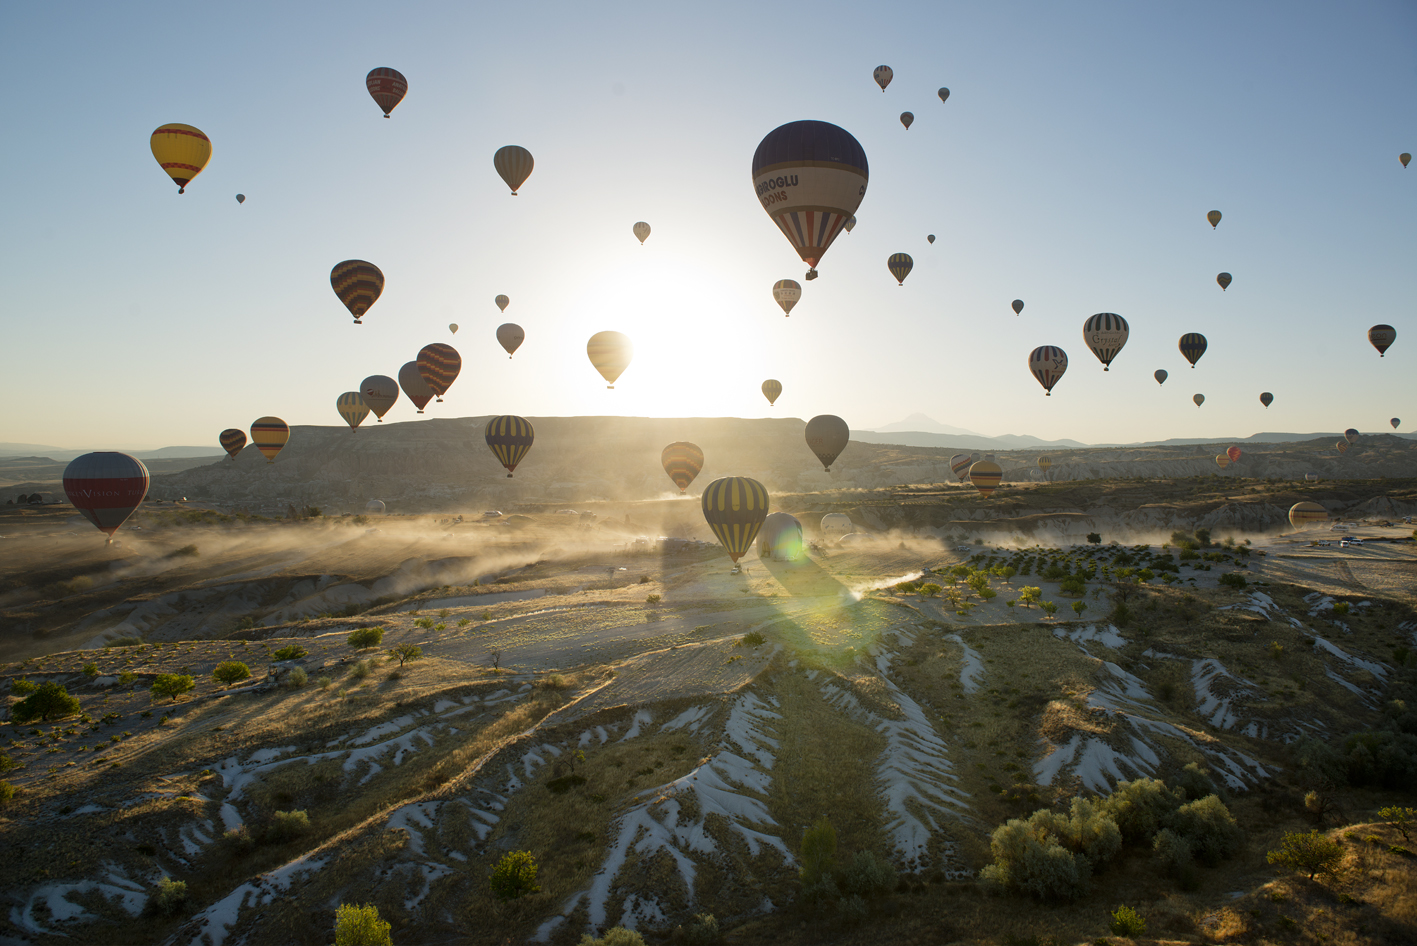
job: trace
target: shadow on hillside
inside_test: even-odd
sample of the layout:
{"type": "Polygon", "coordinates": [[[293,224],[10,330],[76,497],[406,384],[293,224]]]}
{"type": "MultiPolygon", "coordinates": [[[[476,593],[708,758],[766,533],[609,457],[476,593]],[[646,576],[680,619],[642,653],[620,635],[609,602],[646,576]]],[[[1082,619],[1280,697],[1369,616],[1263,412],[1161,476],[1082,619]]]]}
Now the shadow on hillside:
{"type": "Polygon", "coordinates": [[[816,562],[805,555],[798,560],[789,562],[759,559],[758,564],[772,575],[794,597],[847,597],[851,593],[839,580],[816,562]]]}

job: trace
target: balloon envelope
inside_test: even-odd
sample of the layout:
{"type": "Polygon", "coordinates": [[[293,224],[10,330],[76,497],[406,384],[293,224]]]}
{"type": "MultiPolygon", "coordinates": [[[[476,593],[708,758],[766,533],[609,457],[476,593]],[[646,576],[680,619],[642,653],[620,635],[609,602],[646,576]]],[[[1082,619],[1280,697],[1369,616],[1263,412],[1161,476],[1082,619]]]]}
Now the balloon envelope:
{"type": "Polygon", "coordinates": [[[500,310],[504,312],[510,302],[509,297],[504,294],[500,294],[495,297],[494,301],[500,310]]]}
{"type": "Polygon", "coordinates": [[[752,159],[753,186],[762,206],[803,259],[813,269],[857,210],[868,185],[869,171],[866,155],[858,141],[841,127],[825,122],[808,120],[789,123],[772,130],[760,143],[752,159]]]}
{"type": "Polygon", "coordinates": [[[1242,454],[1241,447],[1233,446],[1227,449],[1226,455],[1231,463],[1238,463],[1242,454]]]}
{"type": "Polygon", "coordinates": [[[966,480],[969,468],[974,461],[972,456],[965,454],[952,455],[949,462],[952,471],[960,482],[964,482],[966,480]]]}
{"type": "Polygon", "coordinates": [[[378,500],[372,500],[366,503],[365,509],[365,513],[383,515],[386,511],[386,504],[378,500]]]}
{"type": "Polygon", "coordinates": [[[676,442],[664,447],[661,456],[662,468],[680,490],[682,494],[702,470],[704,459],[703,451],[695,444],[688,442],[676,442]]]}
{"type": "Polygon", "coordinates": [[[1039,469],[1046,472],[1053,465],[1053,461],[1048,456],[1038,457],[1037,464],[1039,469]]]}
{"type": "Polygon", "coordinates": [[[1055,346],[1040,346],[1031,352],[1028,359],[1028,366],[1030,371],[1044,388],[1047,396],[1051,396],[1051,390],[1066,371],[1068,362],[1066,354],[1062,349],[1055,346]]]}
{"type": "Polygon", "coordinates": [[[641,221],[635,223],[632,228],[635,236],[642,245],[650,234],[651,228],[647,222],[641,221]]]}
{"type": "Polygon", "coordinates": [[[1124,346],[1129,336],[1129,326],[1125,319],[1113,313],[1099,313],[1086,320],[1083,328],[1085,341],[1104,366],[1104,371],[1108,371],[1111,362],[1124,346]]]}
{"type": "Polygon", "coordinates": [[[435,393],[439,402],[459,375],[461,366],[461,358],[456,349],[446,343],[431,343],[420,350],[417,359],[418,369],[424,380],[435,393]]]}
{"type": "Polygon", "coordinates": [[[94,452],[77,457],[68,464],[63,475],[63,488],[70,503],[99,530],[111,537],[143,502],[150,482],[148,470],[140,460],[121,452],[94,452]]]}
{"type": "Polygon", "coordinates": [[[1344,437],[1350,444],[1356,442],[1359,438],[1360,434],[1358,430],[1354,428],[1349,428],[1344,431],[1344,437]]]}
{"type": "Polygon", "coordinates": [[[899,118],[904,127],[908,130],[914,120],[914,116],[912,112],[907,111],[900,114],[899,118]]]}
{"type": "Polygon", "coordinates": [[[404,394],[414,403],[418,413],[424,413],[423,408],[434,398],[435,393],[423,378],[416,360],[405,363],[400,369],[398,375],[398,383],[404,394]]]}
{"type": "Polygon", "coordinates": [[[717,479],[710,483],[702,495],[701,504],[705,520],[735,563],[750,549],[767,515],[769,507],[768,493],[761,483],[751,478],[733,476],[717,479]]]}
{"type": "Polygon", "coordinates": [[[610,331],[603,331],[597,333],[590,338],[587,345],[587,354],[592,364],[606,381],[608,389],[613,389],[615,382],[628,366],[633,358],[633,345],[629,337],[620,332],[610,331]]]}
{"type": "Polygon", "coordinates": [[[1196,393],[1198,394],[1193,395],[1193,401],[1199,408],[1203,403],[1206,397],[1202,394],[1196,393]]]}
{"type": "Polygon", "coordinates": [[[1194,369],[1196,363],[1208,348],[1206,337],[1198,333],[1186,333],[1179,340],[1179,350],[1194,369]]]}
{"type": "Polygon", "coordinates": [[[508,353],[510,358],[523,342],[525,337],[525,332],[520,326],[514,323],[504,323],[497,328],[496,335],[498,342],[508,353]]]}
{"type": "Polygon", "coordinates": [[[1317,503],[1310,501],[1296,503],[1290,509],[1288,515],[1289,520],[1292,526],[1297,529],[1304,529],[1317,523],[1327,521],[1329,517],[1327,510],[1317,503]]]}
{"type": "Polygon", "coordinates": [[[507,471],[510,479],[516,467],[532,447],[534,440],[534,429],[527,419],[514,415],[503,415],[489,419],[485,431],[485,441],[499,461],[507,471]]]}
{"type": "Polygon", "coordinates": [[[950,89],[943,87],[938,90],[937,94],[942,102],[946,102],[950,94],[950,89]]]}
{"type": "Polygon", "coordinates": [[[1225,454],[1220,454],[1216,456],[1215,461],[1219,468],[1224,469],[1230,465],[1231,461],[1225,454]]]}
{"type": "Polygon", "coordinates": [[[1215,229],[1222,218],[1222,213],[1218,210],[1212,210],[1207,213],[1207,219],[1211,224],[1213,229],[1215,229]]]}
{"type": "Polygon", "coordinates": [[[843,227],[848,233],[851,232],[856,224],[856,217],[853,215],[848,218],[843,225],[843,227]]]}
{"type": "Polygon", "coordinates": [[[888,65],[880,65],[873,70],[873,78],[880,87],[883,92],[890,83],[893,77],[893,71],[888,65]]]}
{"type": "Polygon", "coordinates": [[[222,431],[219,436],[219,443],[234,462],[248,440],[245,432],[239,429],[230,428],[222,431]]]}
{"type": "Polygon", "coordinates": [[[969,470],[969,477],[971,482],[985,498],[989,497],[998,486],[1002,478],[1002,469],[996,462],[986,459],[974,463],[969,470]]]}
{"type": "Polygon", "coordinates": [[[448,327],[449,327],[450,333],[455,334],[457,333],[459,327],[457,323],[450,323],[448,327]]]}
{"type": "Polygon", "coordinates": [[[1400,426],[1400,418],[1395,417],[1390,419],[1390,423],[1393,428],[1396,429],[1400,426]]]}
{"type": "Polygon", "coordinates": [[[273,463],[275,458],[289,440],[290,434],[289,426],[280,418],[275,416],[264,416],[255,420],[250,429],[251,441],[266,458],[268,463],[273,463]]]}
{"type": "Polygon", "coordinates": [[[360,320],[381,295],[385,284],[384,276],[377,266],[364,260],[346,260],[335,265],[331,272],[330,278],[333,291],[354,317],[355,324],[362,324],[360,320]]]}
{"type": "Polygon", "coordinates": [[[155,129],[150,138],[150,146],[154,157],[162,168],[179,187],[179,193],[185,193],[185,186],[203,171],[211,156],[212,148],[210,140],[203,132],[193,126],[179,123],[169,123],[155,129]]]}
{"type": "Polygon", "coordinates": [[[934,234],[928,234],[927,237],[927,243],[933,244],[936,238],[934,234]]]}
{"type": "Polygon", "coordinates": [[[1411,159],[1411,154],[1405,152],[1399,155],[1399,159],[1402,166],[1406,169],[1411,159]]]}
{"type": "Polygon", "coordinates": [[[834,415],[817,415],[806,424],[805,437],[808,446],[822,463],[826,472],[830,472],[830,466],[845,448],[849,441],[849,427],[843,419],[834,415]]]}
{"type": "Polygon", "coordinates": [[[1224,292],[1234,279],[1228,272],[1220,272],[1216,278],[1218,283],[1224,292]]]}
{"type": "Polygon", "coordinates": [[[243,204],[246,198],[244,194],[237,193],[236,198],[238,204],[243,204]]]}
{"type": "Polygon", "coordinates": [[[1154,377],[1158,384],[1164,384],[1168,377],[1168,372],[1163,369],[1159,369],[1154,372],[1154,377]]]}
{"type": "Polygon", "coordinates": [[[782,386],[780,382],[774,379],[770,379],[763,382],[761,388],[763,394],[769,401],[770,405],[775,405],[775,401],[780,395],[782,391],[782,386]]]}
{"type": "Polygon", "coordinates": [[[1016,315],[1020,315],[1025,305],[1022,299],[1015,299],[1012,303],[1012,308],[1016,315]]]}
{"type": "Polygon", "coordinates": [[[801,295],[801,285],[795,281],[790,279],[783,279],[775,283],[772,290],[774,299],[783,310],[786,316],[790,316],[790,312],[800,299],[801,295]]]}
{"type": "Polygon", "coordinates": [[[337,400],[337,411],[354,432],[366,418],[370,411],[369,407],[359,391],[349,391],[340,395],[337,400]]]}
{"type": "Polygon", "coordinates": [[[1266,409],[1273,402],[1274,398],[1273,394],[1269,392],[1264,392],[1259,395],[1259,399],[1266,409]]]}
{"type": "Polygon", "coordinates": [[[534,160],[530,152],[521,146],[511,145],[500,148],[494,155],[494,168],[511,190],[512,195],[516,196],[519,188],[523,185],[534,169],[534,160]]]}
{"type": "Polygon", "coordinates": [[[1380,357],[1384,356],[1385,351],[1392,345],[1396,337],[1396,331],[1391,325],[1379,324],[1371,327],[1368,332],[1368,338],[1370,342],[1380,353],[1380,357]]]}
{"type": "Polygon", "coordinates": [[[397,401],[399,394],[398,383],[391,377],[380,375],[372,375],[364,379],[360,386],[360,394],[370,409],[381,423],[383,417],[397,401]]]}
{"type": "Polygon", "coordinates": [[[913,268],[913,259],[906,253],[894,253],[888,259],[888,268],[892,275],[898,279],[898,284],[902,286],[904,280],[913,268]]]}
{"type": "Polygon", "coordinates": [[[407,81],[401,73],[394,69],[386,67],[380,67],[371,70],[366,77],[366,89],[383,112],[385,118],[389,118],[392,111],[407,93],[407,81]]]}

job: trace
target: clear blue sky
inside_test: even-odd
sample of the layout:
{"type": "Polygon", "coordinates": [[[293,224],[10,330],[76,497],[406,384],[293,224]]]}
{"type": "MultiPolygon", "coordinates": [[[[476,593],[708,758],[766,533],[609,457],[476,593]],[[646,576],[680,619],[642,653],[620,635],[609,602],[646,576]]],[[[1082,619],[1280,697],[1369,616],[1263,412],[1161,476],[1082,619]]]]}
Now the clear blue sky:
{"type": "MultiPolygon", "coordinates": [[[[0,154],[1,369],[12,397],[0,439],[70,446],[214,443],[219,430],[275,413],[293,424],[340,424],[334,399],[371,373],[393,374],[428,341],[451,341],[464,355],[464,371],[435,417],[492,413],[843,417],[856,428],[883,425],[917,411],[970,430],[1101,442],[1291,430],[1386,429],[1391,415],[1416,424],[1417,167],[1402,169],[1397,154],[1417,149],[1417,5],[1410,3],[973,3],[859,4],[9,4],[0,41],[9,91],[0,154]],[[757,142],[776,125],[807,117],[841,124],[863,143],[872,173],[855,232],[838,239],[789,320],[771,301],[771,283],[806,270],[754,198],[749,167],[757,142]],[[199,126],[215,143],[208,169],[180,196],[149,153],[150,131],[168,121],[199,126]],[[346,257],[374,260],[389,280],[384,296],[357,328],[329,289],[329,268],[346,257]],[[604,328],[630,333],[638,355],[612,392],[584,356],[587,337],[604,328]],[[1132,338],[1107,374],[1081,341],[1082,321],[1103,310],[1128,318],[1132,338]],[[493,151],[513,142],[533,151],[537,169],[515,199],[492,170],[493,151]],[[411,91],[387,122],[363,88],[373,66],[401,69],[411,91]],[[1026,354],[1040,343],[1066,348],[1071,366],[1049,399],[1026,370],[1026,354]],[[528,341],[510,362],[492,337],[502,320],[521,323],[528,341]],[[1183,331],[1207,334],[1211,349],[1193,371],[1175,349],[1183,331]],[[1397,327],[1398,343],[1380,360],[1365,336],[1377,321],[1397,327]],[[885,267],[891,252],[910,252],[916,268],[900,289],[885,267]],[[785,386],[772,410],[757,389],[770,376],[785,386]],[[881,62],[896,72],[884,95],[871,79],[881,62]],[[654,226],[643,248],[630,233],[637,219],[654,226]],[[501,292],[513,300],[504,318],[491,301],[501,292]],[[1215,207],[1225,218],[1213,233],[1204,216],[1215,207]],[[1236,278],[1226,293],[1214,281],[1222,269],[1236,278]]],[[[385,422],[415,417],[402,399],[385,422]]]]}

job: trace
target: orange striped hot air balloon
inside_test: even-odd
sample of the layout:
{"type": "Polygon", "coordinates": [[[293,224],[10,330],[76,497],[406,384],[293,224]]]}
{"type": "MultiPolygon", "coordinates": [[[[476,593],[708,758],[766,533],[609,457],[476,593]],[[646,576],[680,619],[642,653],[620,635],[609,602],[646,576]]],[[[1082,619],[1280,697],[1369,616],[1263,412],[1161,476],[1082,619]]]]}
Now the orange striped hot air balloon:
{"type": "Polygon", "coordinates": [[[513,415],[503,415],[489,419],[485,431],[485,439],[487,444],[502,465],[508,470],[507,477],[511,478],[516,467],[532,447],[534,440],[534,428],[525,418],[513,415]]]}
{"type": "Polygon", "coordinates": [[[970,455],[964,454],[958,454],[952,456],[949,461],[951,470],[957,477],[960,482],[965,482],[968,475],[968,471],[975,459],[970,455]]]}
{"type": "Polygon", "coordinates": [[[664,448],[661,455],[662,465],[666,473],[683,494],[689,486],[701,471],[704,463],[704,455],[702,449],[690,442],[675,442],[664,448]]]}
{"type": "Polygon", "coordinates": [[[383,117],[387,119],[405,95],[408,87],[406,78],[394,68],[380,67],[372,70],[366,75],[366,88],[371,96],[384,113],[383,117]]]}
{"type": "Polygon", "coordinates": [[[228,454],[231,460],[235,461],[247,442],[246,433],[239,429],[230,428],[222,431],[219,436],[219,443],[228,454]]]}
{"type": "Polygon", "coordinates": [[[1326,509],[1317,503],[1309,501],[1297,503],[1290,508],[1288,515],[1291,526],[1297,529],[1302,529],[1321,522],[1325,522],[1330,518],[1326,509]]]}
{"type": "Polygon", "coordinates": [[[452,346],[445,343],[432,343],[420,350],[417,360],[418,371],[437,396],[437,401],[442,402],[444,394],[459,375],[461,366],[461,356],[452,346]]]}
{"type": "Polygon", "coordinates": [[[361,319],[381,295],[385,284],[384,276],[377,266],[364,260],[346,260],[335,265],[331,272],[330,279],[333,291],[353,316],[355,324],[362,324],[361,319]]]}
{"type": "Polygon", "coordinates": [[[615,382],[628,366],[633,358],[633,345],[629,337],[620,332],[610,331],[603,331],[597,333],[590,338],[587,345],[587,353],[591,363],[607,382],[607,389],[613,389],[615,382]]]}
{"type": "Polygon", "coordinates": [[[996,463],[987,459],[978,461],[971,465],[968,474],[971,482],[985,498],[989,497],[998,486],[1002,478],[1002,468],[996,463]]]}
{"type": "Polygon", "coordinates": [[[1242,450],[1237,446],[1233,446],[1227,449],[1226,454],[1231,463],[1238,463],[1242,455],[1242,450]]]}
{"type": "Polygon", "coordinates": [[[775,405],[775,401],[780,395],[782,391],[782,386],[780,382],[774,379],[770,379],[763,382],[761,386],[762,393],[769,401],[770,405],[775,405]]]}
{"type": "Polygon", "coordinates": [[[250,429],[251,441],[266,458],[268,463],[273,463],[275,458],[289,440],[290,428],[281,418],[273,416],[265,416],[255,420],[250,429]]]}
{"type": "Polygon", "coordinates": [[[185,193],[185,186],[203,171],[213,153],[210,139],[202,132],[193,126],[179,123],[168,123],[151,132],[150,145],[154,157],[163,169],[179,187],[179,194],[185,193]]]}
{"type": "Polygon", "coordinates": [[[709,484],[702,495],[702,509],[707,523],[735,563],[750,549],[768,513],[770,503],[767,491],[761,483],[748,477],[729,476],[718,479],[709,484]]]}
{"type": "Polygon", "coordinates": [[[109,537],[107,544],[111,544],[113,535],[143,502],[150,483],[149,472],[140,460],[121,452],[94,452],[77,457],[68,464],[63,475],[63,488],[70,503],[87,519],[109,537]]]}

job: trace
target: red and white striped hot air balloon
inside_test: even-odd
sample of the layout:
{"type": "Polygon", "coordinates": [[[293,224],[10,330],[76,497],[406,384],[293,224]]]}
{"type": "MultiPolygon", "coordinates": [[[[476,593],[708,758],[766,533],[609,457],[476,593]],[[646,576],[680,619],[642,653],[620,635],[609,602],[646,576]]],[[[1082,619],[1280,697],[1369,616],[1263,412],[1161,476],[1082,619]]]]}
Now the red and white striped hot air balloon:
{"type": "Polygon", "coordinates": [[[66,467],[63,477],[63,486],[68,499],[81,514],[109,537],[108,543],[112,543],[112,536],[142,503],[146,495],[150,481],[149,472],[140,460],[120,452],[94,452],[77,457],[66,467]]]}

